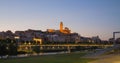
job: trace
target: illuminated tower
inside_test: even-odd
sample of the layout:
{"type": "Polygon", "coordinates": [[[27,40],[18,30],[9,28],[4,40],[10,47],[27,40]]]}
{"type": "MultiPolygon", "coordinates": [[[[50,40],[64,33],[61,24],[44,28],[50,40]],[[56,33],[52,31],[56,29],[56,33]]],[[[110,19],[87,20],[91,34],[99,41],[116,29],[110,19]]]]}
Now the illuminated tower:
{"type": "Polygon", "coordinates": [[[60,22],[60,32],[63,32],[63,22],[60,22]]]}

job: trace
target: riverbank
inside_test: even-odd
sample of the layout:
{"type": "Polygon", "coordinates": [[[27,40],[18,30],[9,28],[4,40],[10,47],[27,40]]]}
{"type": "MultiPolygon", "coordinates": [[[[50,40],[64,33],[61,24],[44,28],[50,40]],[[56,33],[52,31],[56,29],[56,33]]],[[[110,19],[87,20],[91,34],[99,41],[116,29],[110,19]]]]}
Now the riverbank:
{"type": "Polygon", "coordinates": [[[48,55],[34,56],[30,57],[32,56],[23,58],[7,59],[0,59],[0,63],[19,63],[17,62],[22,63],[87,63],[94,60],[95,59],[80,58],[84,55],[86,54],[82,52],[74,52],[76,53],[72,53],[60,54],[48,55]]]}

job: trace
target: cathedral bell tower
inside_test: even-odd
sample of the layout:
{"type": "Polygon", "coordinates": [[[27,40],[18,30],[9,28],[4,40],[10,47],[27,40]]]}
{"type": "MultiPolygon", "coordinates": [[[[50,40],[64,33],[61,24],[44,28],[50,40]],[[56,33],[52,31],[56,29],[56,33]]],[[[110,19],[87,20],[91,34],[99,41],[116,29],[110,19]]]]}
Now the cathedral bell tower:
{"type": "Polygon", "coordinates": [[[63,32],[63,22],[60,22],[60,32],[63,32]]]}

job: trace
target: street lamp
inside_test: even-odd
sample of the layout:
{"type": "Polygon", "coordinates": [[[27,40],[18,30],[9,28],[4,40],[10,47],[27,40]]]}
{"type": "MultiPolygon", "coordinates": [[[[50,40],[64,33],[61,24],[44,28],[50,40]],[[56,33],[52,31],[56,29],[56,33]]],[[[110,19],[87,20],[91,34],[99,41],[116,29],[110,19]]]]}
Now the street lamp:
{"type": "Polygon", "coordinates": [[[17,40],[17,44],[18,46],[19,42],[20,37],[18,36],[13,37],[17,40]]]}
{"type": "Polygon", "coordinates": [[[115,34],[120,33],[120,32],[113,32],[113,41],[114,43],[112,44],[116,45],[115,38],[115,34]]]}

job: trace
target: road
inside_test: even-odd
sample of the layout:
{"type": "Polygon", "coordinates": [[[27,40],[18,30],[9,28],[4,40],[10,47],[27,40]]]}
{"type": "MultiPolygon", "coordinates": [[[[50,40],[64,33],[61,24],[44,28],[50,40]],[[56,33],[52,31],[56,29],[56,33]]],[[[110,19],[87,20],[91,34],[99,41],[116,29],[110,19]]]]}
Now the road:
{"type": "Polygon", "coordinates": [[[101,56],[97,57],[99,59],[88,63],[120,63],[120,54],[110,54],[112,55],[101,56]]]}

